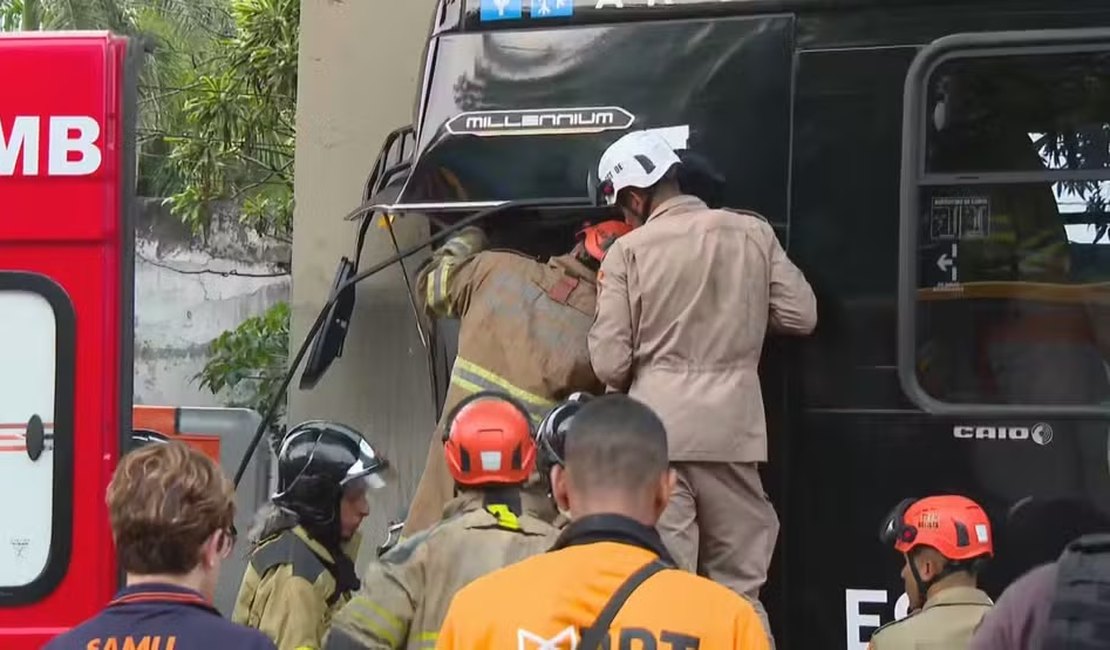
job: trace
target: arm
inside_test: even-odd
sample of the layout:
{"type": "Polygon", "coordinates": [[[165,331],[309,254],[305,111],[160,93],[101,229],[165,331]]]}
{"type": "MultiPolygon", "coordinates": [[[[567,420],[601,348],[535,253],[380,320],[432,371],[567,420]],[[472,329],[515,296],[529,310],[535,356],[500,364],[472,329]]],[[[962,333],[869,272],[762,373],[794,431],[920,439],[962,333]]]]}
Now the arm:
{"type": "Polygon", "coordinates": [[[291,566],[286,565],[275,570],[275,584],[259,623],[259,628],[266,636],[275,641],[279,650],[318,650],[321,646],[324,619],[326,614],[325,603],[313,585],[302,578],[292,576],[291,566]]]}
{"type": "Polygon", "coordinates": [[[628,286],[628,267],[619,240],[612,246],[603,260],[598,277],[598,293],[594,321],[588,334],[588,346],[592,366],[597,377],[608,386],[621,391],[627,391],[632,379],[633,337],[633,318],[628,286]]]}
{"type": "Polygon", "coordinates": [[[454,318],[463,316],[468,308],[470,295],[476,280],[480,259],[477,253],[484,249],[487,243],[484,233],[476,227],[469,227],[457,234],[435,252],[418,273],[416,290],[418,298],[422,299],[425,312],[431,316],[454,318]]]}
{"type": "Polygon", "coordinates": [[[788,257],[773,232],[771,230],[770,279],[770,323],[772,330],[780,333],[804,335],[811,333],[816,326],[817,320],[816,298],[811,287],[801,271],[788,257]]]}
{"type": "Polygon", "coordinates": [[[404,567],[393,567],[382,562],[375,562],[369,566],[362,580],[362,586],[353,597],[334,617],[325,650],[342,650],[346,648],[357,648],[371,650],[394,650],[405,647],[414,613],[414,598],[404,580],[404,567]]]}

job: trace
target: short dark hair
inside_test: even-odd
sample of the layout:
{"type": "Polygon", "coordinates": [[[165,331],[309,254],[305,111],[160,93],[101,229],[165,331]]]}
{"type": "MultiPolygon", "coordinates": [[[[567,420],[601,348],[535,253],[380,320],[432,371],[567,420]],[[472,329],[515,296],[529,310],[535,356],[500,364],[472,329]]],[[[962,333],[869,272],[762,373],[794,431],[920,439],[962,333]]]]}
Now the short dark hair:
{"type": "Polygon", "coordinates": [[[610,394],[590,401],[583,406],[571,423],[567,433],[565,452],[565,463],[570,481],[582,491],[611,490],[634,494],[654,484],[669,465],[666,429],[660,419],[648,406],[626,395],[610,394]]]}
{"type": "Polygon", "coordinates": [[[194,569],[201,560],[201,547],[214,531],[232,528],[235,509],[233,485],[213,460],[185,443],[172,441],[147,445],[123,456],[108,487],[106,498],[112,531],[120,564],[127,572],[142,575],[159,574],[182,575],[194,569]]]}

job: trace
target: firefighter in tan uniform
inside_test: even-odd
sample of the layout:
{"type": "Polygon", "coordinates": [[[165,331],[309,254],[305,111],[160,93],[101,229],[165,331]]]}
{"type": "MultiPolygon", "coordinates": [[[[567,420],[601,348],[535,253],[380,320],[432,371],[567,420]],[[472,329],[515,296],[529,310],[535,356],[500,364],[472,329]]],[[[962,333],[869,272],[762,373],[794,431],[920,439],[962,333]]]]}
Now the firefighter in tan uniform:
{"type": "Polygon", "coordinates": [[[881,540],[903,554],[905,562],[902,572],[906,593],[910,600],[910,616],[881,627],[874,632],[868,646],[869,650],[966,650],[980,621],[993,605],[989,595],[977,588],[977,575],[982,566],[993,553],[993,536],[988,516],[977,503],[963,496],[945,495],[916,500],[908,499],[899,504],[888,516],[881,529],[881,540]]]}
{"type": "Polygon", "coordinates": [[[547,550],[554,542],[559,532],[549,524],[522,511],[520,488],[532,473],[537,458],[529,414],[520,404],[501,393],[481,392],[462,400],[447,420],[448,436],[442,448],[450,473],[459,488],[459,495],[446,506],[442,521],[393,548],[367,570],[360,590],[337,614],[325,645],[326,650],[385,650],[434,648],[445,613],[455,593],[469,582],[485,574],[547,550]]]}
{"type": "Polygon", "coordinates": [[[608,386],[645,402],[663,419],[669,435],[670,457],[679,479],[658,528],[680,567],[705,575],[751,600],[768,628],[766,614],[757,597],[764,584],[778,534],[779,520],[762,487],[757,464],[767,461],[766,427],[758,371],[766,329],[799,336],[812,332],[817,319],[815,294],[801,272],[788,258],[767,221],[757,214],[709,209],[700,198],[682,194],[676,179],[680,158],[661,136],[640,130],[618,139],[602,156],[597,173],[604,202],[618,205],[636,229],[613,244],[600,267],[597,314],[587,339],[594,371],[608,386]]]}
{"type": "MultiPolygon", "coordinates": [[[[630,229],[622,223],[613,220],[588,227],[579,234],[583,237],[571,253],[553,257],[545,263],[510,251],[486,251],[486,238],[480,228],[465,229],[439,249],[418,275],[418,294],[424,296],[424,309],[430,316],[461,319],[457,352],[444,405],[445,414],[468,395],[484,390],[501,391],[523,403],[535,426],[558,401],[577,391],[599,393],[604,389],[591,368],[585,340],[595,308],[597,267],[609,243],[630,229]]],[[[429,447],[425,469],[416,490],[402,534],[406,538],[439,522],[444,505],[453,497],[454,485],[444,462],[441,443],[442,419],[429,447]]],[[[524,489],[524,510],[550,521],[557,515],[535,478],[524,489]]]]}
{"type": "Polygon", "coordinates": [[[293,428],[284,438],[278,454],[278,491],[259,514],[256,528],[249,535],[253,545],[232,617],[233,621],[261,630],[282,650],[319,650],[332,616],[360,585],[354,569],[360,539],[358,527],[369,512],[367,489],[385,487],[381,474],[389,464],[356,431],[336,422],[310,421],[293,428]]]}

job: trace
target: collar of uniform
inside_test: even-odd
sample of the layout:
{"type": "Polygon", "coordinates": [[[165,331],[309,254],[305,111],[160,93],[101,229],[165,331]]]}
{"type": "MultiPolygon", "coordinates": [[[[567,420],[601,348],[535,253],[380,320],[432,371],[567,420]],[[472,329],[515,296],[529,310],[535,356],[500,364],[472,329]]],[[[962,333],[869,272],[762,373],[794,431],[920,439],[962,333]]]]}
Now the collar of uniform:
{"type": "Polygon", "coordinates": [[[483,502],[483,498],[481,493],[473,490],[464,490],[451,500],[444,506],[442,519],[446,519],[480,508],[483,502]]]}
{"type": "Polygon", "coordinates": [[[564,254],[550,257],[547,264],[571,276],[590,283],[596,283],[596,273],[590,269],[572,254],[564,254]]]}
{"type": "Polygon", "coordinates": [[[626,516],[615,514],[597,514],[572,521],[562,532],[551,549],[553,551],[572,546],[603,542],[613,542],[635,546],[651,551],[673,566],[674,561],[655,528],[647,526],[626,516]]]}
{"type": "Polygon", "coordinates": [[[707,204],[696,196],[681,194],[665,201],[655,208],[647,221],[649,222],[660,217],[676,215],[695,211],[708,209],[707,204]]]}
{"type": "MultiPolygon", "coordinates": [[[[464,524],[468,528],[488,527],[495,521],[490,518],[496,516],[486,512],[485,506],[486,500],[486,494],[480,490],[464,490],[445,506],[443,520],[458,516],[469,516],[482,513],[475,517],[473,526],[468,519],[464,524]]],[[[528,512],[523,512],[515,517],[520,531],[526,534],[542,535],[547,533],[549,529],[537,525],[536,521],[528,512]]]]}
{"type": "MultiPolygon", "coordinates": [[[[324,546],[310,536],[302,526],[298,525],[291,529],[293,533],[308,545],[310,549],[326,562],[330,564],[335,564],[336,560],[330,551],[324,546]]],[[[359,548],[361,544],[361,534],[357,531],[349,541],[341,543],[340,550],[351,559],[357,558],[359,548]]]]}
{"type": "Polygon", "coordinates": [[[146,583],[124,587],[118,592],[113,600],[109,603],[109,607],[133,604],[174,604],[192,606],[220,615],[210,602],[197,591],[181,586],[165,583],[146,583]]]}
{"type": "Polygon", "coordinates": [[[979,605],[990,606],[994,604],[987,594],[981,590],[973,587],[964,587],[951,587],[938,592],[924,604],[922,611],[930,609],[931,607],[949,605],[979,605]]]}

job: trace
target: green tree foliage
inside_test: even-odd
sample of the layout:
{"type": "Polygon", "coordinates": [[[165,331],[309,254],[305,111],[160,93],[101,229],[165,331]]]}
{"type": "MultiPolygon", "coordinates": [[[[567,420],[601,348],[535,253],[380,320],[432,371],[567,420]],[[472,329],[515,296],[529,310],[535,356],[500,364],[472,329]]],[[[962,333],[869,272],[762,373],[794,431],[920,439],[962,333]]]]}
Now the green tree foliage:
{"type": "Polygon", "coordinates": [[[289,241],[292,223],[294,130],[296,101],[299,6],[298,0],[232,0],[230,5],[234,21],[234,37],[220,40],[212,56],[193,69],[185,85],[189,91],[181,109],[182,133],[165,135],[173,167],[184,181],[182,188],[168,199],[174,212],[199,233],[209,226],[207,204],[218,199],[239,201],[243,221],[264,235],[289,241]]]}
{"type": "MultiPolygon", "coordinates": [[[[234,330],[225,332],[210,343],[208,363],[193,379],[199,381],[199,385],[215,394],[223,392],[230,396],[229,405],[250,407],[262,412],[280,385],[285,372],[289,340],[289,306],[283,302],[275,305],[262,315],[247,319],[234,330]]],[[[284,413],[283,401],[274,420],[279,420],[284,413]]]]}

